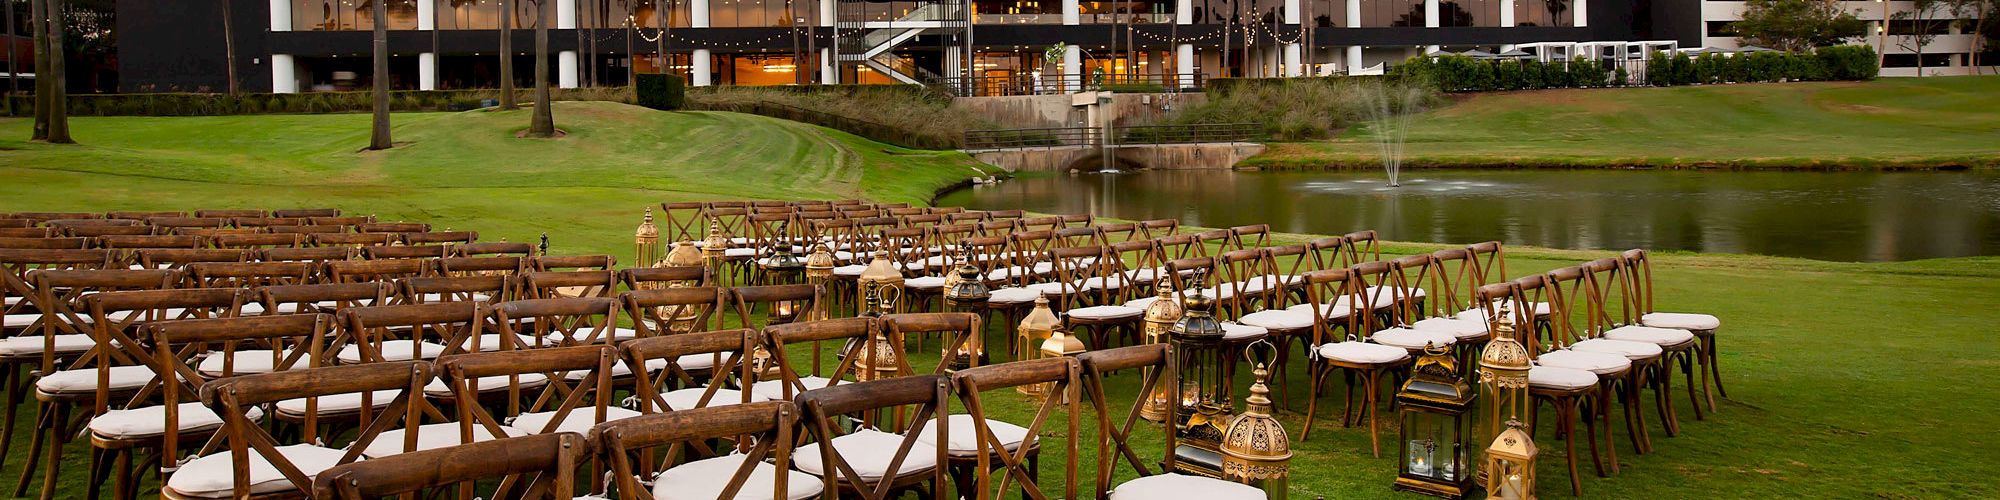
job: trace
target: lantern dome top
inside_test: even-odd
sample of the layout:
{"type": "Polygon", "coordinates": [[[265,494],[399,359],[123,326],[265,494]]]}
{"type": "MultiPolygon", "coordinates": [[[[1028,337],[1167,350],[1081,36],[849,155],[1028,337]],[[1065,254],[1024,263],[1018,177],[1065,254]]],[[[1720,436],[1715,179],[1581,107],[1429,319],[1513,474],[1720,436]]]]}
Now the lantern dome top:
{"type": "Polygon", "coordinates": [[[1146,306],[1143,321],[1159,323],[1169,323],[1177,321],[1184,315],[1185,311],[1182,302],[1174,300],[1172,287],[1164,282],[1157,287],[1158,291],[1158,297],[1146,306]]]}
{"type": "Polygon", "coordinates": [[[1480,366],[1489,373],[1495,372],[1505,375],[1517,374],[1523,378],[1530,367],[1531,357],[1529,352],[1515,337],[1512,315],[1507,306],[1503,304],[1499,309],[1492,338],[1482,351],[1480,359],[1480,366]]]}
{"type": "Polygon", "coordinates": [[[635,231],[635,238],[643,242],[656,241],[659,235],[659,231],[653,220],[652,208],[647,206],[642,222],[635,231]]]}

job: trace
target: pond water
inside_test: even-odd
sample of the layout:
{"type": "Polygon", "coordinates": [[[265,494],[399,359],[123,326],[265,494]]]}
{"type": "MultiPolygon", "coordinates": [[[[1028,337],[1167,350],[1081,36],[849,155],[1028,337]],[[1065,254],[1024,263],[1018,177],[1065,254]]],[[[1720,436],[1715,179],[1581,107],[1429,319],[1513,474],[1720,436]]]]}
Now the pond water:
{"type": "Polygon", "coordinates": [[[1763,172],[1668,170],[1405,170],[1401,187],[1390,188],[1382,171],[1302,172],[1156,171],[1023,177],[992,186],[977,186],[946,194],[937,203],[984,209],[1021,209],[1049,213],[1087,213],[1125,219],[1177,218],[1184,224],[1213,227],[1266,223],[1281,232],[1334,234],[1373,228],[1389,240],[1458,243],[1498,240],[1511,244],[1580,249],[1646,248],[1788,256],[1841,261],[1885,261],[2000,254],[2000,172],[1763,172]]]}

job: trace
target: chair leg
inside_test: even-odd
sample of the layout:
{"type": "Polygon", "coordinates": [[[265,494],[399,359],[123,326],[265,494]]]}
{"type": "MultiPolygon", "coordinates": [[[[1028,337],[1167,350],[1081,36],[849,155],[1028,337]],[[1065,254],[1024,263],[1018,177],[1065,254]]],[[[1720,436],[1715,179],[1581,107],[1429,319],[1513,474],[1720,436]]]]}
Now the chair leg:
{"type": "Polygon", "coordinates": [[[1620,465],[1616,453],[1615,428],[1609,421],[1610,408],[1613,404],[1613,401],[1606,399],[1604,393],[1600,392],[1595,395],[1585,395],[1592,401],[1591,408],[1591,414],[1585,416],[1597,419],[1604,431],[1604,449],[1613,474],[1620,474],[1620,465]]]}
{"type": "Polygon", "coordinates": [[[1355,374],[1351,371],[1347,370],[1343,370],[1343,375],[1345,386],[1343,416],[1343,427],[1350,428],[1354,426],[1355,419],[1354,415],[1355,379],[1355,374]]]}
{"type": "Polygon", "coordinates": [[[1322,386],[1323,372],[1318,363],[1309,368],[1309,400],[1304,429],[1299,440],[1302,442],[1308,439],[1314,423],[1314,418],[1322,386]]]}
{"type": "Polygon", "coordinates": [[[42,453],[45,435],[50,434],[48,421],[54,417],[51,403],[44,402],[38,404],[37,419],[36,426],[30,442],[30,447],[26,462],[11,497],[21,497],[25,496],[29,484],[35,472],[42,453]]]}
{"type": "MultiPolygon", "coordinates": [[[[106,450],[93,446],[90,451],[88,473],[88,486],[85,497],[89,500],[98,500],[100,496],[100,491],[104,481],[105,469],[110,466],[110,461],[105,459],[106,450]]],[[[114,495],[118,495],[123,488],[114,488],[114,495]]],[[[122,477],[118,479],[122,481],[122,477]]]]}
{"type": "Polygon", "coordinates": [[[1573,396],[1569,398],[1569,406],[1564,410],[1574,412],[1577,416],[1576,420],[1580,420],[1584,427],[1596,474],[1600,477],[1607,477],[1597,438],[1596,427],[1594,421],[1584,409],[1582,404],[1583,396],[1573,396]]]}
{"type": "Polygon", "coordinates": [[[69,413],[69,404],[57,403],[51,421],[51,432],[48,451],[47,466],[43,468],[43,483],[40,500],[55,500],[56,484],[59,474],[63,448],[67,441],[69,413]]]}
{"type": "Polygon", "coordinates": [[[135,484],[138,478],[132,468],[133,455],[135,450],[131,448],[112,451],[114,459],[111,465],[111,473],[116,474],[114,478],[114,496],[120,500],[130,500],[136,496],[135,484]]]}
{"type": "MultiPolygon", "coordinates": [[[[1728,398],[1727,392],[1720,374],[1718,361],[1719,355],[1714,334],[1715,333],[1711,332],[1703,337],[1702,341],[1705,345],[1705,350],[1708,356],[1708,361],[1707,365],[1713,376],[1716,392],[1724,399],[1728,398]]],[[[1714,408],[1714,403],[1711,399],[1711,408],[1714,408]]]]}
{"type": "Polygon", "coordinates": [[[1581,483],[1577,465],[1576,448],[1574,437],[1574,418],[1577,416],[1566,408],[1559,409],[1558,418],[1558,434],[1562,436],[1566,446],[1566,460],[1574,495],[1581,496],[1581,483]]]}
{"type": "Polygon", "coordinates": [[[1674,437],[1679,435],[1679,428],[1677,418],[1677,411],[1674,407],[1671,395],[1671,362],[1669,358],[1663,357],[1657,366],[1650,368],[1652,387],[1656,402],[1657,410],[1662,421],[1662,426],[1668,437],[1674,437]]]}
{"type": "Polygon", "coordinates": [[[1369,429],[1374,457],[1380,458],[1381,454],[1378,429],[1377,408],[1378,394],[1377,385],[1379,370],[1369,370],[1362,374],[1364,388],[1367,392],[1364,398],[1365,409],[1369,425],[1369,429]]]}
{"type": "Polygon", "coordinates": [[[18,411],[23,391],[22,385],[28,377],[24,372],[26,364],[19,364],[6,367],[5,373],[0,373],[0,383],[5,385],[5,407],[4,426],[0,426],[0,469],[3,469],[10,450],[16,427],[18,411]]]}

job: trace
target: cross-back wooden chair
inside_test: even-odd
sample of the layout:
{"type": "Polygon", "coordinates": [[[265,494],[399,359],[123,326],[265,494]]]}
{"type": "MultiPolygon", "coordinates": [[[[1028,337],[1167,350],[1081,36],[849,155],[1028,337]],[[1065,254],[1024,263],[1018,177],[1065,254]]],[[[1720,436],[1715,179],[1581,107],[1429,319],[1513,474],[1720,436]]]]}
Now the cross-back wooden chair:
{"type": "Polygon", "coordinates": [[[264,234],[268,232],[263,228],[257,227],[247,228],[225,227],[216,228],[196,227],[179,227],[166,230],[165,234],[196,236],[209,240],[219,236],[232,235],[243,235],[264,234]]]}
{"type": "MultiPolygon", "coordinates": [[[[392,304],[422,304],[444,302],[499,302],[510,298],[508,294],[513,285],[510,277],[502,275],[482,276],[446,276],[403,278],[394,282],[397,290],[392,304]]],[[[481,348],[491,350],[499,346],[488,345],[481,348]]]]}
{"type": "Polygon", "coordinates": [[[97,237],[97,246],[102,248],[139,250],[144,249],[192,249],[205,247],[208,238],[194,235],[105,235],[97,237]]]}
{"type": "Polygon", "coordinates": [[[47,223],[58,220],[77,220],[104,219],[106,214],[86,212],[16,212],[9,215],[13,218],[18,218],[47,223]]]}
{"type": "Polygon", "coordinates": [[[1103,235],[1097,227],[1065,227],[1051,231],[1054,238],[1053,246],[1060,247],[1099,246],[1106,245],[1103,235]]]}
{"type": "MultiPolygon", "coordinates": [[[[634,374],[634,393],[639,413],[675,412],[700,408],[742,404],[768,400],[743,389],[752,374],[743,354],[754,348],[757,332],[750,329],[731,329],[678,334],[640,339],[620,345],[622,366],[641,366],[647,368],[634,374]]],[[[702,447],[704,455],[713,452],[702,447]]]]}
{"type": "MultiPolygon", "coordinates": [[[[764,328],[762,338],[763,346],[777,365],[777,377],[763,377],[752,385],[752,395],[770,400],[792,400],[798,394],[844,383],[849,376],[856,374],[857,364],[872,357],[868,352],[880,333],[880,321],[870,317],[854,317],[811,322],[774,325],[764,328]],[[808,345],[811,359],[810,371],[802,373],[791,358],[786,345],[808,345]],[[845,342],[835,358],[836,363],[831,371],[825,371],[820,344],[828,341],[845,342]]],[[[901,345],[891,342],[886,348],[901,352],[901,345]]],[[[898,360],[906,363],[905,356],[898,355],[898,360]]],[[[898,372],[908,374],[906,366],[898,372]]]]}
{"type": "MultiPolygon", "coordinates": [[[[1651,448],[1638,398],[1647,367],[1656,362],[1660,355],[1658,347],[1647,344],[1595,341],[1580,349],[1576,346],[1586,340],[1576,322],[1585,321],[1592,314],[1587,297],[1586,274],[1578,267],[1569,267],[1516,279],[1510,282],[1511,304],[1532,303],[1538,298],[1550,304],[1544,334],[1523,337],[1537,365],[1590,371],[1597,375],[1601,417],[1607,419],[1613,401],[1622,407],[1627,433],[1635,452],[1646,453],[1651,448]]],[[[1515,324],[1529,324],[1533,311],[1513,312],[1515,324]]],[[[1607,424],[1606,435],[1612,434],[1607,424]]]]}
{"type": "Polygon", "coordinates": [[[1380,243],[1377,231],[1373,230],[1363,230],[1349,233],[1342,236],[1346,241],[1345,247],[1348,252],[1348,262],[1357,263],[1381,260],[1380,243]]]}
{"type": "Polygon", "coordinates": [[[151,217],[144,219],[146,223],[158,229],[170,232],[185,228],[224,228],[229,226],[229,219],[222,217],[185,217],[172,216],[168,217],[151,217]]]}
{"type": "Polygon", "coordinates": [[[1048,252],[1053,247],[1054,237],[1053,232],[1045,230],[1029,230],[1009,234],[1009,264],[996,271],[1004,271],[1004,279],[1014,286],[1026,287],[1037,283],[1042,279],[1054,274],[1054,263],[1047,261],[1048,252]]]}
{"type": "MultiPolygon", "coordinates": [[[[630,319],[638,339],[644,339],[720,329],[724,304],[733,300],[728,289],[712,287],[683,287],[679,288],[639,289],[620,294],[619,299],[626,316],[630,319]]],[[[718,365],[720,360],[711,356],[680,359],[677,367],[696,376],[705,376],[718,365]]]]}
{"type": "Polygon", "coordinates": [[[433,272],[436,276],[451,277],[490,276],[511,277],[525,271],[528,260],[518,256],[499,255],[481,256],[451,257],[432,260],[433,272]]]}
{"type": "Polygon", "coordinates": [[[262,229],[271,233],[278,233],[270,229],[280,227],[300,227],[308,223],[307,219],[300,217],[241,217],[232,219],[232,226],[249,229],[262,229]]]}
{"type": "Polygon", "coordinates": [[[1150,468],[1137,450],[1142,429],[1137,428],[1141,412],[1153,388],[1162,384],[1168,387],[1173,401],[1179,401],[1181,386],[1177,377],[1177,355],[1165,344],[1149,344],[1088,353],[1078,356],[1085,393],[1090,402],[1097,429],[1095,487],[1097,499],[1204,498],[1253,500],[1267,497],[1263,491],[1254,487],[1220,479],[1176,473],[1180,453],[1175,430],[1179,404],[1168,404],[1169,414],[1159,425],[1164,441],[1164,458],[1157,463],[1159,469],[1150,468]],[[1121,418],[1115,411],[1108,389],[1110,374],[1127,370],[1143,372],[1141,387],[1121,418]],[[1140,477],[1113,486],[1121,464],[1128,465],[1140,477]]]}
{"type": "Polygon", "coordinates": [[[1227,229],[1212,230],[1200,232],[1190,235],[1193,239],[1193,250],[1196,255],[1209,256],[1217,256],[1224,252],[1242,249],[1236,245],[1236,240],[1233,233],[1227,229]]]}
{"type": "Polygon", "coordinates": [[[260,252],[255,250],[225,249],[173,249],[155,248],[135,250],[137,268],[148,269],[170,269],[185,270],[188,266],[198,263],[240,263],[254,261],[260,252]]]}
{"type": "Polygon", "coordinates": [[[1641,386],[1653,389],[1655,402],[1663,428],[1669,437],[1680,435],[1678,413],[1671,394],[1674,370],[1678,369],[1685,379],[1688,397],[1698,419],[1704,418],[1694,378],[1695,363],[1700,345],[1696,336],[1688,330],[1647,326],[1633,322],[1631,284],[1624,260],[1615,257],[1592,260],[1575,267],[1585,275],[1580,284],[1572,282],[1557,283],[1561,287],[1584,286],[1587,306],[1581,335],[1590,339],[1577,342],[1572,348],[1625,354],[1634,360],[1641,386]],[[1611,348],[1585,346],[1594,343],[1611,348]]]}
{"type": "Polygon", "coordinates": [[[487,320],[498,328],[504,351],[510,346],[517,348],[540,347],[553,344],[563,346],[597,344],[611,344],[636,337],[636,330],[615,327],[620,304],[617,299],[609,297],[564,298],[515,300],[491,305],[486,312],[487,320]]]}
{"type": "Polygon", "coordinates": [[[1146,239],[1157,239],[1178,234],[1179,230],[1179,221],[1175,219],[1154,219],[1137,222],[1140,237],[1146,239]]]}
{"type": "Polygon", "coordinates": [[[436,363],[442,379],[454,393],[453,401],[479,401],[484,394],[504,393],[504,399],[491,409],[485,404],[456,404],[456,422],[434,425],[440,428],[455,427],[461,444],[515,436],[566,432],[582,434],[599,423],[640,415],[637,411],[621,407],[616,401],[612,370],[618,359],[617,349],[606,344],[531,350],[513,350],[460,354],[440,357],[436,363]]]}
{"type": "Polygon", "coordinates": [[[1423,355],[1428,347],[1455,348],[1459,338],[1455,333],[1415,327],[1415,323],[1422,318],[1426,304],[1424,287],[1436,288],[1432,272],[1435,268],[1429,254],[1418,254],[1387,261],[1365,262],[1354,267],[1363,299],[1357,303],[1357,308],[1372,312],[1372,340],[1378,344],[1395,346],[1410,350],[1413,357],[1423,355]]]}
{"type": "Polygon", "coordinates": [[[193,215],[196,217],[208,217],[232,219],[250,217],[266,217],[270,216],[270,211],[259,209],[199,209],[194,211],[193,215]]]}
{"type": "Polygon", "coordinates": [[[358,226],[375,222],[376,218],[372,215],[316,215],[307,217],[310,225],[327,226],[338,226],[350,230],[358,226]]]}
{"type": "Polygon", "coordinates": [[[1351,427],[1365,414],[1370,430],[1371,445],[1376,456],[1380,455],[1377,415],[1381,376],[1410,365],[1412,359],[1407,349],[1373,343],[1370,336],[1375,315],[1357,306],[1362,299],[1363,282],[1352,269],[1335,269],[1307,273],[1306,280],[1310,284],[1308,306],[1320,320],[1315,327],[1315,361],[1312,371],[1313,386],[1306,427],[1300,440],[1309,438],[1317,405],[1326,383],[1326,377],[1337,371],[1349,372],[1342,425],[1351,427]],[[1355,396],[1360,396],[1363,406],[1358,413],[1354,407],[1355,396]],[[1354,388],[1358,378],[1360,389],[1354,388]]]}
{"type": "MultiPolygon", "coordinates": [[[[1264,329],[1276,350],[1271,366],[1275,373],[1284,374],[1289,364],[1294,343],[1311,359],[1316,340],[1314,334],[1316,319],[1310,305],[1309,289],[1312,285],[1304,278],[1311,268],[1305,245],[1261,248],[1262,275],[1253,279],[1254,287],[1266,287],[1260,307],[1236,317],[1237,323],[1264,329]],[[1285,259],[1291,261],[1290,268],[1286,269],[1285,259]]],[[[1278,395],[1276,402],[1279,407],[1285,407],[1288,400],[1288,384],[1282,375],[1270,381],[1278,395]]]]}
{"type": "Polygon", "coordinates": [[[313,233],[310,240],[314,246],[340,246],[367,247],[386,246],[392,244],[395,235],[386,233],[360,233],[332,232],[330,233],[313,233]]]}
{"type": "Polygon", "coordinates": [[[326,280],[327,262],[351,260],[358,257],[358,253],[353,247],[307,247],[305,248],[274,248],[261,251],[263,261],[270,262],[305,262],[313,267],[311,280],[317,282],[326,280]]]}
{"type": "Polygon", "coordinates": [[[599,271],[612,270],[616,268],[616,258],[609,255],[541,255],[528,259],[528,270],[545,272],[562,271],[599,271]]]}
{"type": "Polygon", "coordinates": [[[661,212],[664,225],[660,226],[661,238],[666,241],[682,242],[699,240],[705,236],[706,220],[701,214],[704,205],[700,202],[671,202],[661,204],[661,212]]]}
{"type": "Polygon", "coordinates": [[[361,283],[326,283],[299,285],[266,286],[255,289],[259,308],[267,314],[282,314],[287,311],[336,313],[343,309],[389,304],[390,299],[396,292],[395,284],[387,282],[365,282],[361,283]]]}
{"type": "Polygon", "coordinates": [[[390,259],[388,260],[362,260],[330,261],[326,262],[325,281],[336,283],[349,283],[392,280],[424,276],[431,270],[429,263],[421,259],[390,259]]]}
{"type": "Polygon", "coordinates": [[[502,439],[349,463],[327,469],[314,478],[313,498],[333,500],[363,500],[394,496],[431,494],[420,498],[441,497],[446,490],[476,484],[492,484],[493,479],[499,480],[491,492],[492,498],[559,499],[577,498],[575,490],[577,464],[589,461],[594,450],[589,440],[579,433],[559,433],[502,439]]]}
{"type": "Polygon", "coordinates": [[[594,270],[592,271],[535,271],[520,273],[518,283],[520,287],[519,296],[526,298],[537,298],[610,297],[615,294],[617,285],[617,273],[609,270],[594,270]]]}
{"type": "Polygon", "coordinates": [[[106,225],[104,226],[50,226],[56,233],[48,237],[93,237],[135,235],[154,235],[154,230],[151,226],[137,225],[106,225]]]}
{"type": "MultiPolygon", "coordinates": [[[[1012,485],[1018,485],[1024,497],[1038,499],[1055,496],[1043,488],[1039,473],[1041,432],[1058,410],[1065,417],[1067,427],[1058,434],[1065,445],[1063,480],[1059,498],[1077,498],[1077,461],[1081,432],[1081,366],[1075,357],[1055,357],[968,368],[952,374],[954,391],[966,414],[948,416],[947,468],[960,498],[1003,498],[1012,485]],[[1047,394],[1026,426],[989,418],[984,398],[987,391],[1000,391],[1030,385],[1044,385],[1047,394]]],[[[920,432],[935,446],[936,441],[928,425],[920,432]]]]}
{"type": "Polygon", "coordinates": [[[449,245],[392,245],[364,246],[360,248],[364,258],[371,260],[415,259],[435,259],[447,257],[451,254],[449,245]]]}
{"type": "Polygon", "coordinates": [[[968,361],[970,367],[989,363],[985,353],[983,335],[985,324],[979,314],[967,312],[921,312],[883,315],[880,320],[890,339],[898,342],[913,336],[919,339],[918,348],[922,348],[924,337],[935,335],[941,337],[942,350],[939,362],[931,372],[935,374],[946,373],[954,363],[954,357],[959,353],[970,353],[968,361]]]}
{"type": "Polygon", "coordinates": [[[1049,251],[1047,260],[1055,264],[1054,290],[1043,290],[1043,295],[1051,298],[1051,303],[1066,316],[1066,322],[1072,334],[1085,338],[1094,350],[1109,347],[1113,336],[1120,333],[1137,343],[1144,314],[1144,309],[1125,305],[1134,286],[1127,279],[1126,271],[1105,246],[1054,248],[1049,251]]]}
{"type": "Polygon", "coordinates": [[[505,257],[524,258],[534,257],[535,247],[529,243],[503,242],[477,242],[453,245],[452,250],[454,257],[505,257]]]}
{"type": "Polygon", "coordinates": [[[89,218],[112,220],[137,220],[142,221],[157,217],[165,217],[169,218],[180,217],[190,217],[189,213],[185,211],[109,211],[101,215],[84,213],[68,214],[61,218],[89,218]]]}
{"type": "Polygon", "coordinates": [[[93,238],[81,237],[55,238],[41,238],[0,238],[0,249],[80,249],[89,248],[93,243],[93,238]]]}
{"type": "Polygon", "coordinates": [[[1694,335],[1699,342],[1694,355],[1694,361],[1701,376],[1700,386],[1711,412],[1716,411],[1715,394],[1727,397],[1719,370],[1717,346],[1715,335],[1721,325],[1720,319],[1712,315],[1695,313],[1660,312],[1655,309],[1656,293],[1653,284],[1653,274],[1647,250],[1633,249],[1620,254],[1626,270],[1625,275],[1630,288],[1632,313],[1639,325],[1687,330],[1694,335]],[[1714,392],[1709,392],[1712,383],[1714,392]]]}
{"type": "Polygon", "coordinates": [[[307,246],[316,244],[315,234],[334,234],[343,233],[348,229],[344,226],[333,226],[311,225],[307,220],[307,225],[289,226],[270,226],[266,228],[270,233],[293,234],[304,235],[307,246]]]}
{"type": "Polygon", "coordinates": [[[431,226],[425,223],[403,222],[369,222],[355,225],[356,231],[362,233],[418,233],[431,231],[431,226]]]}
{"type": "Polygon", "coordinates": [[[447,352],[447,344],[462,350],[475,350],[488,339],[473,334],[483,331],[484,318],[479,313],[477,304],[468,302],[443,302],[434,304],[384,305],[345,308],[335,315],[340,329],[328,348],[335,353],[333,361],[345,364],[374,363],[420,359],[432,359],[447,352]]]}
{"type": "Polygon", "coordinates": [[[1005,237],[1021,230],[1017,220],[986,220],[982,218],[975,226],[977,233],[984,235],[1005,237]]]}
{"type": "MultiPolygon", "coordinates": [[[[1134,289],[1126,293],[1135,299],[1147,295],[1162,274],[1163,261],[1156,240],[1135,239],[1112,243],[1108,248],[1109,260],[1105,263],[1121,269],[1126,283],[1134,289]]],[[[1142,310],[1145,305],[1138,305],[1142,310]]]]}
{"type": "Polygon", "coordinates": [[[716,499],[757,498],[800,500],[820,497],[824,487],[818,477],[791,469],[800,411],[789,401],[772,401],[726,406],[701,408],[640,416],[599,425],[590,434],[604,460],[610,464],[618,499],[649,500],[664,498],[716,499]],[[694,459],[691,451],[719,439],[753,444],[741,453],[694,459]],[[657,456],[669,457],[664,465],[653,458],[657,456]]]}
{"type": "Polygon", "coordinates": [[[391,427],[421,423],[426,416],[442,419],[442,415],[424,401],[421,390],[433,377],[433,366],[428,362],[410,361],[312,368],[233,377],[204,384],[201,389],[201,401],[225,420],[217,438],[204,445],[197,458],[182,464],[162,487],[162,496],[175,500],[218,497],[249,498],[301,497],[312,489],[312,477],[333,466],[360,461],[365,450],[386,441],[399,450],[416,451],[422,441],[446,437],[455,442],[457,436],[426,436],[421,433],[401,433],[385,437],[391,427]],[[347,394],[361,394],[361,428],[346,446],[337,448],[329,442],[333,435],[321,436],[317,412],[308,412],[295,444],[285,444],[247,414],[252,408],[294,400],[309,401],[308,405],[347,394]],[[374,405],[376,395],[390,395],[388,405],[374,405]]]}
{"type": "Polygon", "coordinates": [[[917,375],[828,387],[799,395],[795,401],[802,411],[808,434],[816,441],[797,449],[796,464],[800,470],[821,477],[824,490],[871,500],[885,500],[905,491],[927,492],[929,498],[943,498],[947,480],[943,471],[951,429],[944,419],[949,407],[950,380],[940,375],[917,375]],[[848,415],[880,412],[910,407],[915,408],[906,426],[882,421],[844,433],[837,430],[834,420],[848,415]],[[917,446],[925,435],[920,425],[935,421],[932,446],[917,446]]]}
{"type": "Polygon", "coordinates": [[[229,234],[219,235],[209,238],[208,243],[215,248],[236,249],[296,248],[304,246],[306,239],[304,235],[293,233],[258,233],[254,234],[229,234]]]}
{"type": "Polygon", "coordinates": [[[479,237],[478,233],[474,231],[448,231],[398,233],[398,237],[404,244],[412,246],[441,246],[454,247],[477,242],[479,237]]]}
{"type": "Polygon", "coordinates": [[[926,209],[918,208],[903,208],[901,209],[892,209],[891,212],[904,211],[914,211],[918,213],[903,214],[894,216],[902,218],[902,226],[909,227],[928,229],[942,223],[943,219],[943,215],[922,213],[926,209]]]}

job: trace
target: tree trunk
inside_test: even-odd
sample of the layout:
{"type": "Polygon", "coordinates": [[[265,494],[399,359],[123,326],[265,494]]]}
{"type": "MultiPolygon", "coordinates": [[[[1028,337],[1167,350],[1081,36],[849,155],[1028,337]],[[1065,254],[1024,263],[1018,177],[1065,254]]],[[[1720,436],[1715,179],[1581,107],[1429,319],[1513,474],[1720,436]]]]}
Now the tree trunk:
{"type": "Polygon", "coordinates": [[[235,96],[240,94],[237,60],[233,32],[233,19],[231,5],[234,0],[219,0],[222,6],[222,25],[226,55],[226,73],[228,80],[227,89],[228,95],[235,96]]]}
{"type": "Polygon", "coordinates": [[[63,13],[65,9],[63,0],[45,0],[47,4],[45,11],[48,16],[48,31],[49,75],[38,75],[38,79],[49,79],[48,142],[58,144],[73,144],[67,120],[66,77],[66,66],[64,50],[64,24],[63,13]]]}
{"type": "Polygon", "coordinates": [[[6,24],[7,56],[8,87],[7,92],[8,96],[19,91],[18,82],[20,72],[18,67],[16,53],[13,46],[13,41],[17,36],[17,28],[16,11],[13,0],[3,0],[6,8],[4,15],[6,24]]]}
{"type": "Polygon", "coordinates": [[[390,130],[389,87],[390,83],[388,43],[386,11],[386,0],[372,0],[373,46],[373,67],[371,81],[373,97],[373,114],[371,140],[368,149],[373,150],[389,149],[393,146],[390,130]]]}
{"type": "Polygon", "coordinates": [[[626,37],[627,73],[626,85],[636,87],[636,28],[636,1],[628,1],[626,4],[627,10],[625,39],[626,37]]]}
{"type": "Polygon", "coordinates": [[[502,11],[500,29],[500,98],[499,109],[504,110],[517,110],[518,106],[515,97],[513,73],[512,22],[514,11],[514,0],[500,0],[500,6],[502,11]]]}
{"type": "Polygon", "coordinates": [[[34,102],[35,119],[31,140],[41,141],[48,139],[49,115],[49,97],[51,93],[49,89],[49,54],[47,42],[48,35],[45,9],[47,0],[27,0],[30,2],[31,42],[35,75],[34,102]]]}
{"type": "MultiPolygon", "coordinates": [[[[548,78],[548,22],[538,22],[535,31],[535,80],[534,97],[535,101],[528,136],[547,138],[554,136],[555,129],[552,116],[552,106],[548,78]]],[[[550,4],[552,0],[537,0],[538,21],[546,20],[550,12],[550,4]]]]}

